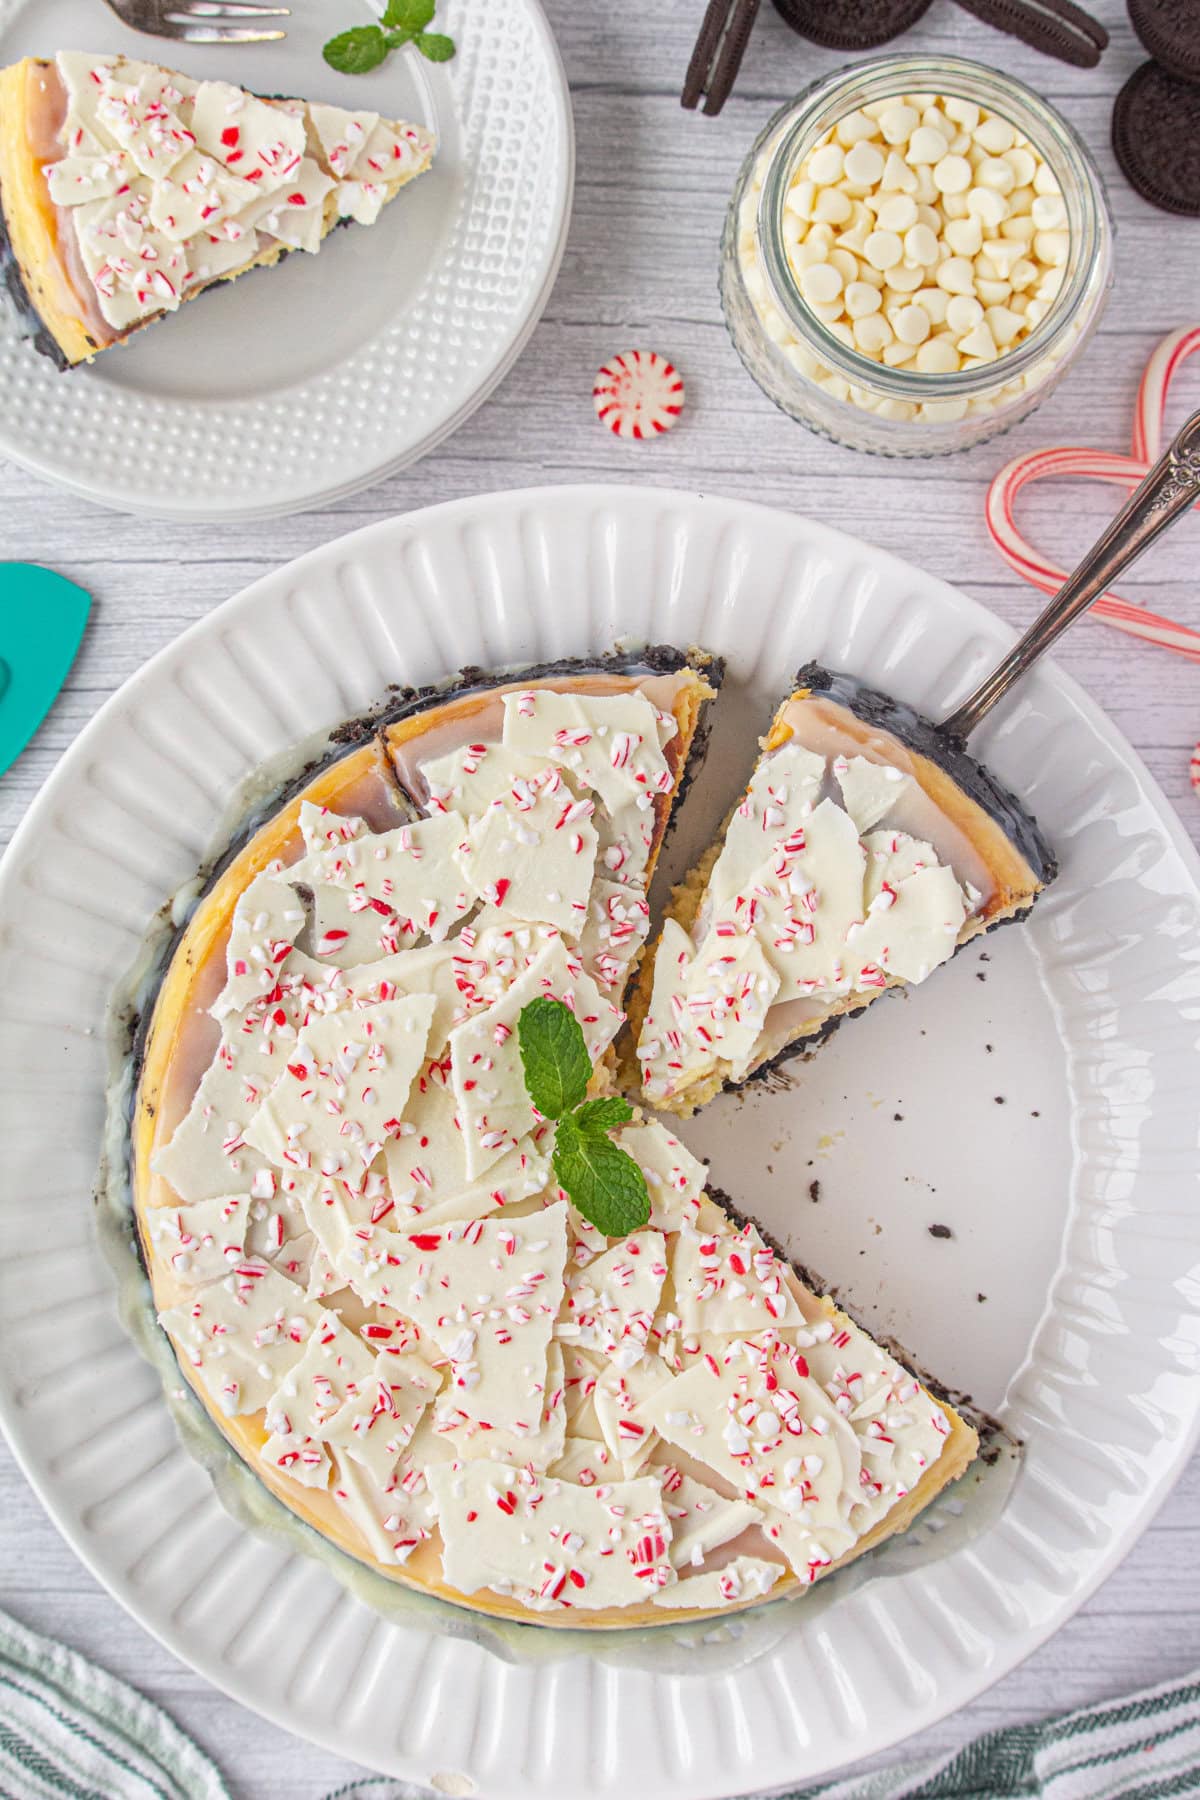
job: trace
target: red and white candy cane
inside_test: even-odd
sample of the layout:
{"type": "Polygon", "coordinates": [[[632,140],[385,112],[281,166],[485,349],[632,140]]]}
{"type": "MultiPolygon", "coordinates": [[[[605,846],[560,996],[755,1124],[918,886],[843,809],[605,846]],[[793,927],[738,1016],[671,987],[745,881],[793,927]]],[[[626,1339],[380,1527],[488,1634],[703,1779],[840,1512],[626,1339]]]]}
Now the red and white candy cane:
{"type": "MultiPolygon", "coordinates": [[[[986,507],[987,526],[1002,556],[1017,573],[1045,594],[1054,594],[1069,573],[1044,557],[1019,533],[1014,520],[1014,503],[1023,486],[1046,477],[1084,477],[1113,483],[1133,491],[1161,453],[1167,393],[1176,371],[1189,356],[1200,349],[1200,326],[1176,331],[1162,341],[1148,363],[1139,388],[1130,456],[1076,447],[1053,448],[1016,458],[997,475],[990,487],[986,507]]],[[[1094,603],[1089,614],[1143,641],[1155,644],[1200,663],[1200,633],[1108,592],[1094,603]]],[[[1192,758],[1192,781],[1197,786],[1198,758],[1192,758]]]]}

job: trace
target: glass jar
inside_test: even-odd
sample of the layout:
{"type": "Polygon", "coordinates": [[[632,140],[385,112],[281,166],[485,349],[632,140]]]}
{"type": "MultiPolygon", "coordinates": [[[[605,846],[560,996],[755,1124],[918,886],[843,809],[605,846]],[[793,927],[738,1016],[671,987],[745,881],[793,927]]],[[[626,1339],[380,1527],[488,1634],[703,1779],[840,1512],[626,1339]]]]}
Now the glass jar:
{"type": "Polygon", "coordinates": [[[759,135],[739,174],[727,216],[721,258],[721,294],[730,336],[750,374],[783,411],[819,433],[861,450],[892,456],[933,456],[969,447],[1004,431],[1035,408],[1080,354],[1102,311],[1112,282],[1113,227],[1100,174],[1076,133],[1050,105],[1017,80],[963,58],[894,55],[870,60],[819,82],[778,112],[759,135]],[[1060,289],[1034,330],[986,364],[939,374],[881,364],[841,341],[805,302],[788,251],[785,222],[787,196],[799,167],[823,135],[857,108],[900,97],[956,97],[1007,120],[1049,167],[1065,202],[1069,243],[1060,289]]]}

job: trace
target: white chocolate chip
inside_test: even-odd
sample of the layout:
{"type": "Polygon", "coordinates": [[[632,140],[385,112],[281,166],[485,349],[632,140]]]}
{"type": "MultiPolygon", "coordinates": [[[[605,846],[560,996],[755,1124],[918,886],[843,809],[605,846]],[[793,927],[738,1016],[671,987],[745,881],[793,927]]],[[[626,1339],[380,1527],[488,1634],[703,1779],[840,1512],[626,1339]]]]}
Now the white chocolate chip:
{"type": "Polygon", "coordinates": [[[894,232],[876,229],[867,237],[864,248],[867,261],[876,269],[885,270],[900,262],[903,252],[902,239],[894,232]]]}
{"type": "Polygon", "coordinates": [[[936,234],[926,223],[916,223],[905,234],[903,242],[903,251],[905,259],[912,264],[924,267],[929,267],[937,262],[939,254],[939,246],[936,234]]]}
{"type": "Polygon", "coordinates": [[[889,152],[885,164],[881,185],[884,190],[914,193],[918,185],[916,174],[903,158],[893,150],[889,152]]]}
{"type": "Polygon", "coordinates": [[[955,344],[945,334],[928,338],[917,350],[915,358],[916,366],[922,373],[951,373],[959,368],[959,358],[955,344]]]}
{"type": "Polygon", "coordinates": [[[983,242],[982,228],[979,220],[972,215],[963,218],[953,219],[946,226],[944,236],[947,244],[953,253],[973,258],[979,251],[983,242]]]}
{"type": "Polygon", "coordinates": [[[877,146],[864,140],[855,143],[846,153],[844,167],[845,176],[853,183],[864,188],[870,188],[877,184],[882,176],[885,164],[884,156],[877,146]]]}
{"type": "Polygon", "coordinates": [[[813,216],[817,221],[835,225],[845,224],[852,216],[852,205],[850,197],[839,188],[831,187],[821,190],[817,196],[813,210],[813,216]]]}
{"type": "Polygon", "coordinates": [[[869,354],[879,355],[893,340],[892,328],[881,314],[876,312],[856,320],[853,330],[855,342],[859,349],[869,354]]]}
{"type": "Polygon", "coordinates": [[[1067,214],[1065,204],[1060,194],[1046,195],[1038,195],[1034,198],[1030,210],[1037,231],[1055,230],[1065,225],[1067,221],[1067,214]]]}
{"type": "Polygon", "coordinates": [[[845,157],[842,147],[835,143],[829,143],[813,151],[807,162],[808,177],[820,187],[830,186],[838,181],[842,175],[845,157]]]}
{"type": "Polygon", "coordinates": [[[954,195],[965,193],[972,183],[972,172],[971,165],[964,156],[947,154],[933,167],[933,179],[940,192],[945,195],[954,195]]]}
{"type": "Polygon", "coordinates": [[[818,262],[804,270],[800,280],[800,286],[804,299],[813,307],[826,305],[838,299],[843,289],[843,276],[830,262],[818,262]]]}
{"type": "Polygon", "coordinates": [[[1009,122],[993,114],[974,128],[973,136],[975,142],[992,156],[999,156],[1013,147],[1016,140],[1015,130],[1009,122]]]}
{"type": "Polygon", "coordinates": [[[928,270],[922,265],[912,266],[907,260],[903,263],[889,268],[885,273],[885,283],[898,293],[907,294],[913,292],[922,285],[928,277],[928,270]]]}
{"type": "Polygon", "coordinates": [[[957,342],[957,349],[961,355],[985,361],[994,360],[997,353],[996,345],[985,319],[982,317],[973,329],[957,342]]]}
{"type": "Polygon", "coordinates": [[[975,184],[1005,196],[1009,195],[1017,185],[1010,162],[1005,157],[985,157],[978,164],[975,170],[975,184]]]}
{"type": "Polygon", "coordinates": [[[879,114],[879,126],[885,142],[891,146],[904,145],[920,122],[920,116],[916,109],[898,100],[879,114]]]}
{"type": "Polygon", "coordinates": [[[933,165],[942,160],[947,152],[947,140],[943,133],[928,124],[921,124],[911,133],[904,151],[905,160],[911,165],[933,165]]]}
{"type": "Polygon", "coordinates": [[[881,304],[881,295],[879,291],[864,281],[852,281],[844,290],[844,309],[851,319],[857,320],[880,310],[881,304]]]}
{"type": "Polygon", "coordinates": [[[876,131],[876,122],[860,110],[855,110],[843,116],[835,128],[835,135],[838,143],[848,150],[859,142],[874,136],[876,131]]]}
{"type": "Polygon", "coordinates": [[[964,293],[953,295],[948,301],[945,311],[945,322],[951,331],[961,334],[969,332],[984,317],[984,310],[974,295],[964,293]]]}
{"type": "Polygon", "coordinates": [[[876,214],[877,223],[880,229],[903,234],[917,222],[918,214],[917,204],[910,194],[897,193],[888,195],[882,199],[876,214]]]}
{"type": "Polygon", "coordinates": [[[974,102],[955,96],[948,96],[943,102],[943,109],[947,117],[968,133],[973,132],[979,123],[981,115],[979,106],[974,102]]]}
{"type": "Polygon", "coordinates": [[[904,343],[915,346],[922,344],[930,333],[931,323],[928,315],[919,304],[910,304],[900,309],[894,322],[895,335],[904,343]]]}
{"type": "Polygon", "coordinates": [[[847,285],[858,280],[859,266],[856,257],[845,248],[834,248],[829,252],[828,261],[842,276],[843,283],[847,285]]]}
{"type": "Polygon", "coordinates": [[[1036,255],[1042,262],[1054,267],[1061,267],[1067,262],[1070,245],[1069,233],[1065,230],[1038,231],[1034,239],[1034,247],[1036,255]]]}
{"type": "Polygon", "coordinates": [[[971,293],[974,285],[974,272],[971,262],[964,257],[952,256],[941,263],[937,269],[935,278],[938,285],[950,293],[964,295],[971,293]]]}
{"type": "Polygon", "coordinates": [[[983,226],[994,229],[1008,217],[1009,209],[1006,199],[997,191],[974,184],[967,194],[967,204],[969,213],[978,218],[983,226]]]}

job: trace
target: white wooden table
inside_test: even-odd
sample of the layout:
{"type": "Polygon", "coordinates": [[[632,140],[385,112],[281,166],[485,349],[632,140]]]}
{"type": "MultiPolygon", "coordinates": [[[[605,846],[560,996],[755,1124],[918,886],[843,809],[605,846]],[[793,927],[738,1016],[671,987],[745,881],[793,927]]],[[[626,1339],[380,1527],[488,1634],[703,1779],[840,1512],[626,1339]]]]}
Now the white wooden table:
{"type": "MultiPolygon", "coordinates": [[[[135,522],[75,500],[0,462],[0,557],[48,561],[94,594],[97,614],[67,689],[35,742],[0,785],[0,846],[80,726],[152,653],[225,597],[294,554],[394,512],[488,489],[565,481],[642,481],[740,495],[803,511],[893,549],[967,589],[1015,625],[1028,622],[1038,602],[1001,564],[985,533],[981,508],[988,480],[1017,451],[1056,442],[1125,448],[1138,376],[1156,340],[1174,327],[1199,322],[1200,222],[1175,221],[1144,206],[1117,174],[1107,142],[1112,99],[1141,56],[1118,0],[1092,0],[1114,35],[1099,71],[1083,73],[1031,53],[939,0],[904,47],[964,53],[1015,70],[1061,107],[1086,138],[1108,178],[1118,229],[1116,290],[1098,341],[1052,401],[1008,438],[947,462],[910,465],[867,458],[819,441],[777,413],[746,377],[725,335],[716,292],[717,247],[726,199],[742,156],[770,111],[840,59],[796,40],[766,2],[734,96],[716,121],[683,113],[677,96],[703,0],[547,0],[574,91],[579,170],[573,225],[562,274],[530,348],[499,391],[444,449],[415,469],[333,509],[278,522],[209,528],[135,522]],[[689,405],[675,434],[652,445],[622,445],[596,426],[589,398],[594,369],[614,351],[639,344],[666,352],[686,375],[689,405]]],[[[357,1773],[348,1763],[289,1737],[222,1696],[159,1647],[74,1560],[0,1444],[0,1601],[30,1625],[63,1638],[162,1701],[223,1765],[240,1800],[315,1800],[357,1773]]],[[[987,1695],[906,1748],[930,1751],[959,1744],[977,1732],[1125,1691],[1200,1665],[1200,1458],[1129,1558],[1067,1628],[987,1695]]],[[[1105,707],[1139,750],[1200,843],[1200,802],[1189,789],[1187,759],[1200,730],[1200,673],[1181,660],[1085,622],[1063,646],[1060,660],[1105,707]]],[[[1069,563],[1114,509],[1114,490],[1072,485],[1032,494],[1023,513],[1033,540],[1069,563]]],[[[1182,525],[1126,590],[1197,626],[1200,521],[1182,525]]],[[[1182,384],[1194,407],[1200,394],[1200,358],[1182,384]]],[[[329,10],[336,24],[355,10],[346,2],[329,10]]]]}

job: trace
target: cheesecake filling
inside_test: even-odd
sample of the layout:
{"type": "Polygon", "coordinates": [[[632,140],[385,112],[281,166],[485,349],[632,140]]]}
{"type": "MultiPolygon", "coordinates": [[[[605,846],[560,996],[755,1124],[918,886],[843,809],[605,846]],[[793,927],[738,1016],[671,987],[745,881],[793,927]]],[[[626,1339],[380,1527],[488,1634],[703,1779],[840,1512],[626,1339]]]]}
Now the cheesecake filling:
{"type": "Polygon", "coordinates": [[[831,703],[810,697],[789,702],[780,713],[746,794],[732,815],[690,931],[668,918],[656,953],[652,991],[637,1048],[646,1100],[660,1103],[717,1074],[739,1081],[832,1007],[898,983],[919,983],[953,954],[966,923],[982,911],[995,888],[985,863],[960,828],[940,810],[915,779],[909,754],[887,734],[851,733],[831,703]]]}
{"type": "Polygon", "coordinates": [[[61,51],[53,64],[37,70],[26,130],[31,150],[42,164],[54,216],[61,271],[101,346],[217,280],[240,273],[262,255],[286,248],[317,252],[330,223],[341,215],[372,224],[396,188],[428,168],[435,144],[423,128],[300,100],[264,100],[225,82],[203,82],[130,58],[61,51]]]}
{"type": "MultiPolygon", "coordinates": [[[[892,1356],[804,1287],[750,1225],[739,1227],[705,1195],[706,1170],[661,1123],[638,1118],[618,1138],[645,1173],[652,1211],[646,1228],[610,1241],[578,1213],[551,1175],[552,1126],[531,1106],[518,1053],[517,1019],[529,998],[548,993],[573,1008],[596,1066],[620,1028],[623,981],[645,928],[644,862],[607,852],[643,842],[643,823],[677,780],[666,754],[678,725],[649,680],[639,689],[590,693],[513,685],[470,713],[468,735],[410,733],[404,746],[406,785],[423,796],[424,816],[400,827],[303,805],[299,859],[270,865],[241,894],[227,939],[225,979],[205,1026],[220,1038],[181,1122],[156,1154],[148,1226],[162,1322],[210,1406],[230,1419],[256,1415],[259,1467],[294,1503],[331,1505],[356,1552],[462,1596],[489,1594],[532,1613],[648,1608],[719,1611],[765,1596],[786,1577],[812,1582],[901,1506],[941,1456],[952,1428],[948,1414],[892,1356]]],[[[783,753],[729,838],[714,919],[763,862],[763,840],[803,792],[809,830],[823,807],[824,766],[783,753]]],[[[869,862],[855,826],[887,798],[875,777],[845,771],[847,808],[833,807],[831,885],[856,844],[862,890],[869,862]]],[[[881,875],[912,882],[924,867],[948,897],[947,874],[924,847],[884,850],[881,875]]],[[[916,927],[904,937],[911,957],[928,954],[916,927]]]]}

